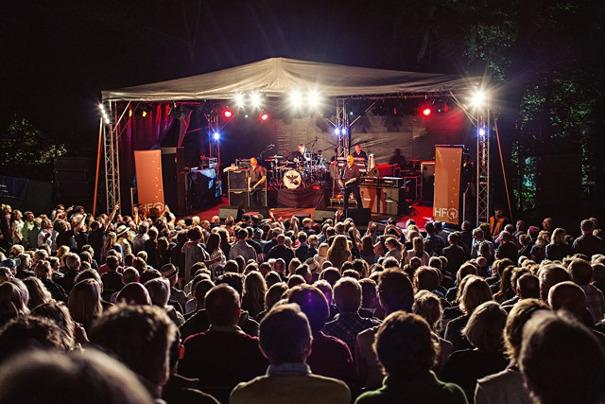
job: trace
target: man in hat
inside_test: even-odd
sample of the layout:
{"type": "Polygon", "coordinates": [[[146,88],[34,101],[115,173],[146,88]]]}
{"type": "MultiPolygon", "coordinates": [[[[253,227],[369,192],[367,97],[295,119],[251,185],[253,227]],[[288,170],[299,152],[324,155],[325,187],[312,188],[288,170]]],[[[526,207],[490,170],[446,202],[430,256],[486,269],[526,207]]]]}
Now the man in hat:
{"type": "Polygon", "coordinates": [[[164,265],[159,269],[163,277],[169,281],[170,285],[170,303],[178,309],[179,305],[182,313],[184,314],[184,310],[186,306],[187,301],[187,297],[185,293],[181,290],[176,287],[178,283],[178,277],[179,269],[174,265],[170,263],[164,265]]]}

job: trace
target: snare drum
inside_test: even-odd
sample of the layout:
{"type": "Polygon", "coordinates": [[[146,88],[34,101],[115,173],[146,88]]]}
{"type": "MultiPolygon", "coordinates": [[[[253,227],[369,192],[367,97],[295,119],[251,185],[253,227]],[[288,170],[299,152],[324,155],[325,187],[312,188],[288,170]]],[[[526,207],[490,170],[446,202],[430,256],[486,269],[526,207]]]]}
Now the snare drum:
{"type": "Polygon", "coordinates": [[[283,176],[283,183],[284,187],[291,190],[299,188],[302,184],[302,177],[299,171],[293,170],[292,169],[286,171],[283,176]]]}

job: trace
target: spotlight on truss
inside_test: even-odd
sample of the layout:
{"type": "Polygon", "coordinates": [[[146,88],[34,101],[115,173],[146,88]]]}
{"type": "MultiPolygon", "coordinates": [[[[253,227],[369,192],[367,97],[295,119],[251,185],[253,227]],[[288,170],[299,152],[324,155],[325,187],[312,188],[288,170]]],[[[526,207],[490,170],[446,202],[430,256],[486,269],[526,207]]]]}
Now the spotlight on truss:
{"type": "Polygon", "coordinates": [[[486,90],[482,88],[477,88],[471,95],[469,104],[471,108],[475,110],[479,110],[485,107],[488,101],[488,94],[486,90]]]}

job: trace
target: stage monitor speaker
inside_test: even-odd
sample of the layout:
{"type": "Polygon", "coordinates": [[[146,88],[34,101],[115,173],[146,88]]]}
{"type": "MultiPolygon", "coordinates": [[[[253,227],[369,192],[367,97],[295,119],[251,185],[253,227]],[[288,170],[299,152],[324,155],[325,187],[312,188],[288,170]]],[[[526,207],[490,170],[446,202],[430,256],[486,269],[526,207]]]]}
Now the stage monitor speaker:
{"type": "Polygon", "coordinates": [[[370,209],[366,208],[348,208],[348,217],[351,218],[358,227],[366,227],[371,220],[371,213],[370,209]]]}
{"type": "Polygon", "coordinates": [[[186,176],[184,162],[184,148],[170,147],[161,148],[162,174],[164,193],[164,201],[175,213],[181,215],[185,214],[186,208],[186,176]]]}
{"type": "Polygon", "coordinates": [[[421,164],[422,186],[421,197],[421,202],[426,205],[432,205],[434,197],[434,190],[435,168],[435,161],[422,161],[421,164]]]}
{"type": "Polygon", "coordinates": [[[376,186],[368,185],[361,185],[359,188],[364,209],[365,208],[369,208],[372,213],[379,213],[379,209],[380,191],[376,186]]]}
{"type": "Polygon", "coordinates": [[[313,220],[317,222],[321,222],[328,219],[334,219],[335,215],[335,210],[334,210],[315,209],[313,216],[313,220]]]}
{"type": "Polygon", "coordinates": [[[401,207],[404,201],[403,195],[404,195],[403,189],[399,188],[382,188],[382,191],[380,199],[380,213],[385,215],[396,216],[401,215],[401,207]]]}
{"type": "Polygon", "coordinates": [[[228,177],[228,187],[229,191],[234,190],[245,190],[248,188],[247,179],[247,171],[243,170],[239,170],[235,171],[229,171],[227,175],[228,177]]]}
{"type": "Polygon", "coordinates": [[[225,207],[221,207],[219,210],[219,216],[221,220],[224,220],[228,218],[228,217],[232,217],[237,221],[241,219],[244,210],[235,206],[227,206],[225,207]]]}
{"type": "Polygon", "coordinates": [[[250,204],[250,199],[249,192],[244,190],[238,191],[230,190],[228,194],[229,198],[229,206],[236,206],[242,208],[249,208],[250,204]]]}

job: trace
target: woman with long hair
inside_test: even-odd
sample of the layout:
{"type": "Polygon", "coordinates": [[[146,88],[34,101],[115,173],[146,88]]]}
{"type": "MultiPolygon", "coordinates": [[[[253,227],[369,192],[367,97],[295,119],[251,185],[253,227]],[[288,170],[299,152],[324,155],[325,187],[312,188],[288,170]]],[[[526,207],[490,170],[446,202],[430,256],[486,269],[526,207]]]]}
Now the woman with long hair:
{"type": "Polygon", "coordinates": [[[18,286],[11,282],[3,282],[0,286],[0,327],[2,326],[11,320],[29,314],[29,310],[26,304],[26,300],[23,295],[23,293],[18,286]]]}
{"type": "Polygon", "coordinates": [[[76,283],[72,289],[68,301],[68,308],[72,316],[73,320],[81,324],[87,332],[88,332],[94,320],[100,316],[102,312],[101,297],[101,288],[97,281],[89,278],[76,283]]]}
{"type": "Polygon", "coordinates": [[[361,238],[360,258],[362,259],[370,265],[377,263],[379,257],[375,254],[374,249],[374,244],[371,236],[366,235],[361,238]]]}
{"type": "Polygon", "coordinates": [[[259,271],[252,271],[245,277],[242,301],[242,309],[248,311],[250,316],[254,318],[265,309],[265,301],[264,301],[267,288],[265,281],[259,271]]]}
{"type": "Polygon", "coordinates": [[[413,248],[407,251],[404,261],[407,265],[412,257],[417,257],[421,259],[422,266],[427,266],[429,261],[430,257],[424,248],[424,242],[422,237],[418,236],[412,239],[412,244],[413,248]]]}
{"type": "Polygon", "coordinates": [[[35,277],[29,277],[23,280],[23,281],[27,288],[29,293],[29,298],[28,307],[32,310],[38,306],[49,302],[53,300],[50,293],[41,280],[35,277]]]}
{"type": "Polygon", "coordinates": [[[565,229],[560,228],[556,228],[552,234],[551,241],[545,248],[545,257],[552,261],[561,261],[572,253],[569,244],[565,242],[566,234],[565,229]]]}
{"type": "Polygon", "coordinates": [[[205,262],[207,267],[211,272],[212,276],[212,279],[215,279],[215,272],[218,267],[224,267],[227,261],[226,257],[221,247],[221,236],[218,232],[214,232],[209,235],[206,245],[206,250],[209,254],[211,258],[205,262]]]}
{"type": "Polygon", "coordinates": [[[545,257],[545,252],[546,246],[549,242],[550,234],[546,231],[540,231],[540,232],[534,245],[530,251],[530,255],[532,260],[538,263],[542,261],[545,257]]]}
{"type": "Polygon", "coordinates": [[[501,275],[499,287],[498,292],[495,293],[493,297],[496,302],[501,303],[514,297],[515,293],[512,287],[511,280],[512,274],[515,267],[510,265],[505,267],[501,275]]]}
{"type": "Polygon", "coordinates": [[[331,246],[328,250],[328,259],[332,264],[335,267],[340,271],[343,263],[347,262],[352,260],[352,255],[348,240],[343,234],[335,236],[331,246]]]}

